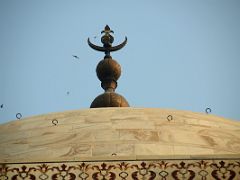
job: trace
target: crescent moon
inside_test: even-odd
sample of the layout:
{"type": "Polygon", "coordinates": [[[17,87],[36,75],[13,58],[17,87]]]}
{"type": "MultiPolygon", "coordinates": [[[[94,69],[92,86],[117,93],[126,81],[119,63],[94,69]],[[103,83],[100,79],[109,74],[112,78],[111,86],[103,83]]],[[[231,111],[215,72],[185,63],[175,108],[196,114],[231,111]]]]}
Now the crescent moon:
{"type": "Polygon", "coordinates": [[[116,46],[107,48],[98,46],[91,43],[89,37],[88,40],[88,45],[92,48],[98,51],[104,52],[108,52],[106,51],[110,52],[119,50],[125,46],[127,42],[127,38],[126,36],[124,42],[116,46]]]}
{"type": "Polygon", "coordinates": [[[88,40],[88,45],[92,48],[98,51],[100,51],[105,52],[106,50],[106,48],[95,45],[91,43],[89,37],[88,40]]]}
{"type": "Polygon", "coordinates": [[[124,42],[116,46],[112,47],[109,48],[110,51],[115,51],[119,50],[125,46],[127,42],[127,38],[125,35],[125,39],[124,42]]]}

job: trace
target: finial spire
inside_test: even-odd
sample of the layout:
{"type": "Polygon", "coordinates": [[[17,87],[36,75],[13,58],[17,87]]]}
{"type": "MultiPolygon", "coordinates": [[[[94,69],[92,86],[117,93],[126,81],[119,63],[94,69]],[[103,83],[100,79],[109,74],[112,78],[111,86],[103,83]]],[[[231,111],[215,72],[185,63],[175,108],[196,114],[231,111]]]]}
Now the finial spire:
{"type": "Polygon", "coordinates": [[[88,37],[88,42],[89,46],[95,50],[105,52],[105,56],[104,59],[99,62],[97,66],[96,71],[98,77],[101,82],[101,86],[105,91],[104,93],[95,98],[90,107],[92,108],[103,107],[129,107],[128,103],[123,96],[120,95],[114,92],[117,87],[117,81],[119,78],[121,74],[121,66],[110,56],[110,52],[119,50],[125,46],[127,42],[127,38],[126,36],[124,42],[116,46],[112,46],[113,40],[114,42],[114,37],[109,33],[114,33],[107,24],[104,29],[101,33],[101,34],[105,34],[101,37],[101,41],[103,45],[103,47],[98,46],[91,43],[89,38],[88,37]]]}

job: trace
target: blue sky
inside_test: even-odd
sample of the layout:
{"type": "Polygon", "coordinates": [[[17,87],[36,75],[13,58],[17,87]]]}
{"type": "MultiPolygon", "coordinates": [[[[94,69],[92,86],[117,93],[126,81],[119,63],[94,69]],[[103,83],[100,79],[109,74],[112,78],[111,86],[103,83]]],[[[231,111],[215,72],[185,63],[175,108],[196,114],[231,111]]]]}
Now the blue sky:
{"type": "Polygon", "coordinates": [[[107,23],[114,31],[115,45],[123,41],[126,35],[128,39],[128,43],[122,50],[112,53],[112,57],[118,61],[122,68],[122,74],[118,82],[118,87],[116,91],[124,96],[132,107],[148,107],[186,110],[204,113],[207,107],[212,108],[212,114],[231,119],[240,120],[240,73],[239,69],[240,65],[240,0],[168,0],[128,0],[116,1],[104,0],[100,1],[80,0],[63,1],[59,0],[44,0],[40,1],[26,0],[9,0],[0,2],[0,20],[1,24],[0,33],[0,106],[2,103],[4,108],[0,108],[0,123],[16,119],[16,114],[21,113],[23,118],[46,113],[88,108],[95,97],[103,92],[95,73],[96,64],[104,57],[103,53],[92,50],[87,44],[87,37],[91,38],[93,43],[100,45],[101,31],[107,23]],[[80,59],[75,59],[71,55],[77,55],[80,59]]]}

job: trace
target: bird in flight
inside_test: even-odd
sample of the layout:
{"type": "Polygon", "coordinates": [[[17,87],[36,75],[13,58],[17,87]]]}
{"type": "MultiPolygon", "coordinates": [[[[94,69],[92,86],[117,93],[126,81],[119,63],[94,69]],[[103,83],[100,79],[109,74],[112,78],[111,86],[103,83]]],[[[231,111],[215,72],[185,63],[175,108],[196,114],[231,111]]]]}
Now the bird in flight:
{"type": "Polygon", "coordinates": [[[79,57],[75,55],[72,55],[74,58],[79,59],[79,57]]]}
{"type": "Polygon", "coordinates": [[[0,107],[3,108],[3,103],[0,107]]]}

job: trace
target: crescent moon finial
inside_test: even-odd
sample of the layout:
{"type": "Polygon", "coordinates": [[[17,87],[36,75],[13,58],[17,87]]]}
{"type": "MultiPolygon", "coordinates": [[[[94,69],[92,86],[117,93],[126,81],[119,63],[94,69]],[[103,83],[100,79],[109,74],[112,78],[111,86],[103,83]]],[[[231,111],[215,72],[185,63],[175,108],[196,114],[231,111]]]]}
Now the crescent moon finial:
{"type": "Polygon", "coordinates": [[[129,105],[126,99],[122,96],[114,92],[117,87],[117,81],[119,78],[121,74],[121,68],[120,64],[110,56],[110,52],[119,50],[125,46],[127,42],[127,37],[125,37],[125,40],[121,43],[119,45],[113,46],[112,45],[114,38],[112,35],[114,33],[107,24],[104,29],[101,33],[103,34],[101,38],[101,42],[103,43],[103,46],[99,46],[92,43],[88,37],[87,41],[89,46],[95,50],[103,52],[105,52],[105,56],[104,59],[99,62],[96,69],[96,73],[98,78],[101,82],[101,87],[106,91],[102,94],[96,97],[91,104],[90,108],[105,107],[129,107],[129,105]]]}
{"type": "Polygon", "coordinates": [[[119,50],[125,46],[127,42],[127,37],[125,37],[125,40],[120,44],[116,46],[112,46],[113,40],[114,42],[114,37],[110,34],[113,33],[114,33],[110,28],[108,25],[106,25],[104,30],[100,33],[104,33],[105,34],[101,37],[101,41],[103,45],[103,47],[95,45],[96,44],[91,43],[90,39],[88,37],[88,45],[93,49],[98,51],[105,52],[106,57],[110,57],[110,52],[119,50]]]}

